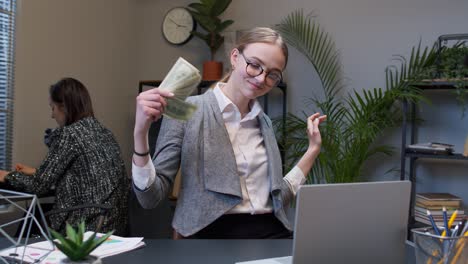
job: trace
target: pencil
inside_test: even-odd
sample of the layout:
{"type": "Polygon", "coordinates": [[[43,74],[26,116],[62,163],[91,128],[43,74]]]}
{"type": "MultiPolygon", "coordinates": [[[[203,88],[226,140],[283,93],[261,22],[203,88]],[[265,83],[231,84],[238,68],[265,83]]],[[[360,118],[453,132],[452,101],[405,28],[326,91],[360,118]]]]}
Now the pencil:
{"type": "Polygon", "coordinates": [[[445,205],[442,210],[443,210],[443,218],[445,230],[444,232],[448,233],[447,234],[447,236],[450,236],[451,235],[450,228],[449,223],[448,225],[447,212],[445,205]]]}
{"type": "MultiPolygon", "coordinates": [[[[462,253],[466,239],[462,238],[459,238],[464,240],[462,240],[457,241],[456,249],[458,246],[458,249],[456,253],[451,262],[451,264],[456,264],[461,253],[462,253]]],[[[464,233],[463,237],[467,237],[468,235],[468,231],[464,233]]]]}
{"type": "Polygon", "coordinates": [[[438,236],[440,236],[441,235],[439,230],[436,224],[435,223],[430,211],[428,209],[427,211],[427,215],[433,227],[434,231],[434,233],[438,236]]]}
{"type": "MultiPolygon", "coordinates": [[[[451,216],[449,221],[448,224],[448,228],[450,229],[453,224],[454,221],[458,213],[458,210],[455,210],[451,216]]],[[[442,236],[445,236],[446,235],[446,231],[444,230],[442,234],[442,236]]]]}

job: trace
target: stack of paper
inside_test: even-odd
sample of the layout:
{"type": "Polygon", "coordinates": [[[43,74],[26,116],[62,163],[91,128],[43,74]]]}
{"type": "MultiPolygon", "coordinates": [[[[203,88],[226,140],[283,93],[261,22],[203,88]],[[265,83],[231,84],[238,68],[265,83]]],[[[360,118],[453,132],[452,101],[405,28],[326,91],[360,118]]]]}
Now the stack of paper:
{"type": "MultiPolygon", "coordinates": [[[[17,247],[5,249],[0,251],[0,256],[9,259],[13,259],[22,260],[27,263],[39,263],[37,262],[52,264],[59,263],[67,257],[61,252],[49,241],[41,241],[43,242],[34,243],[27,246],[17,247]]],[[[101,258],[118,254],[136,249],[144,246],[143,237],[128,237],[110,236],[107,240],[93,251],[90,254],[101,258]]],[[[94,233],[89,231],[84,234],[84,239],[88,238],[94,233]]],[[[96,239],[104,235],[103,233],[98,233],[96,239]]]]}

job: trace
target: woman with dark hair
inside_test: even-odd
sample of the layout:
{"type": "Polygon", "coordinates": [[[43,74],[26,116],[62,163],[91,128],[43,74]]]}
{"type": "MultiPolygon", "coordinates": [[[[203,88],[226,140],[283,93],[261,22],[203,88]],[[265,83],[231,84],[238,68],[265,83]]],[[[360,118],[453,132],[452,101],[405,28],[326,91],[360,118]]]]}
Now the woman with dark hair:
{"type": "Polygon", "coordinates": [[[51,86],[49,92],[49,102],[52,113],[52,118],[56,120],[59,127],[49,134],[46,143],[49,148],[46,158],[37,169],[21,164],[16,164],[16,170],[11,172],[0,171],[0,182],[4,182],[7,188],[22,192],[34,193],[39,196],[55,193],[55,203],[48,215],[49,224],[52,229],[64,232],[66,223],[76,226],[81,220],[85,221],[87,230],[95,230],[100,225],[100,232],[115,230],[114,234],[126,235],[129,182],[121,156],[120,148],[111,131],[101,125],[94,116],[91,99],[86,87],[78,80],[71,78],[64,78],[51,86]]]}
{"type": "Polygon", "coordinates": [[[169,92],[155,88],[139,94],[137,98],[136,118],[134,132],[134,149],[132,173],[135,193],[141,205],[146,208],[153,207],[166,196],[180,166],[182,183],[172,224],[175,230],[183,236],[193,238],[282,238],[291,236],[292,227],[286,215],[285,210],[312,167],[321,147],[321,137],[318,125],[327,118],[316,112],[307,119],[309,145],[307,150],[294,168],[285,175],[282,171],[280,154],[271,121],[263,111],[257,99],[271,91],[282,79],[282,73],[286,67],[288,56],[288,49],[281,36],[275,31],[269,28],[254,28],[244,34],[230,54],[231,72],[211,90],[200,96],[189,97],[188,101],[199,106],[191,119],[185,122],[167,118],[163,119],[157,142],[155,156],[152,163],[149,156],[148,133],[151,122],[160,118],[167,103],[165,99],[174,96],[169,92]]]}

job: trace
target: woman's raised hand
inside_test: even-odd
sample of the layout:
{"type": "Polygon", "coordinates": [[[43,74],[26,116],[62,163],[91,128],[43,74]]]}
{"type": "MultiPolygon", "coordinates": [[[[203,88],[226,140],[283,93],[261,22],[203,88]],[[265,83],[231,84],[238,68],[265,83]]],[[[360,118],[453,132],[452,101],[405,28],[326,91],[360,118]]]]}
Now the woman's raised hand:
{"type": "Polygon", "coordinates": [[[307,122],[307,133],[309,140],[309,145],[308,150],[312,152],[312,153],[316,153],[320,152],[321,145],[322,141],[320,132],[319,128],[319,124],[325,121],[327,117],[326,115],[320,115],[320,113],[316,113],[308,117],[307,122]]]}
{"type": "Polygon", "coordinates": [[[152,122],[158,120],[164,112],[167,103],[165,99],[167,97],[172,97],[175,95],[168,91],[157,88],[153,88],[139,94],[136,99],[136,107],[135,128],[135,132],[142,132],[146,133],[149,129],[152,122]]]}

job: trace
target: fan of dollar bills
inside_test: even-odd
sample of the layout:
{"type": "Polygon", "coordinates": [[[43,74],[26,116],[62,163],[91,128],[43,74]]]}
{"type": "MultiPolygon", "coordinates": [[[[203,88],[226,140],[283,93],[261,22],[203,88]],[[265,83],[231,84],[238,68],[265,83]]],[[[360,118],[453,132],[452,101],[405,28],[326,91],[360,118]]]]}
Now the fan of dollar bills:
{"type": "Polygon", "coordinates": [[[201,80],[201,76],[197,68],[184,59],[179,57],[159,86],[159,89],[166,90],[172,92],[175,96],[171,98],[167,98],[167,104],[164,115],[179,120],[189,120],[198,107],[198,106],[185,102],[185,99],[192,94],[195,88],[197,87],[201,80]]]}

